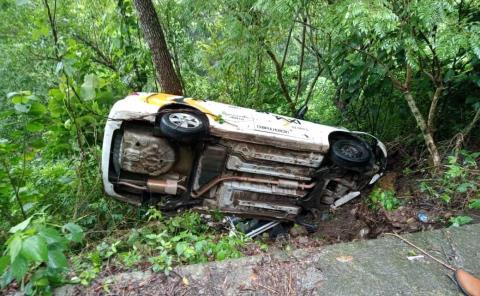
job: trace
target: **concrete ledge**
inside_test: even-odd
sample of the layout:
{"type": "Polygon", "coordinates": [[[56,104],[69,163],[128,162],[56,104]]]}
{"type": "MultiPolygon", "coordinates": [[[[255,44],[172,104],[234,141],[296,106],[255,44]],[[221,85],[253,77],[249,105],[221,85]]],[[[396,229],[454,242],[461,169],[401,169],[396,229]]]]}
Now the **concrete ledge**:
{"type": "MultiPolygon", "coordinates": [[[[246,257],[240,259],[177,267],[173,276],[166,276],[149,272],[139,272],[123,273],[99,280],[90,287],[66,286],[56,290],[56,295],[95,295],[103,293],[120,295],[250,295],[462,295],[457,288],[452,276],[452,272],[426,257],[413,260],[406,258],[418,252],[395,237],[385,237],[380,239],[339,244],[318,248],[296,250],[290,253],[282,252],[270,255],[246,257]],[[107,293],[103,289],[105,282],[110,282],[107,293]]],[[[404,237],[441,259],[454,266],[463,268],[475,275],[480,277],[480,224],[405,235],[404,237]]]]}

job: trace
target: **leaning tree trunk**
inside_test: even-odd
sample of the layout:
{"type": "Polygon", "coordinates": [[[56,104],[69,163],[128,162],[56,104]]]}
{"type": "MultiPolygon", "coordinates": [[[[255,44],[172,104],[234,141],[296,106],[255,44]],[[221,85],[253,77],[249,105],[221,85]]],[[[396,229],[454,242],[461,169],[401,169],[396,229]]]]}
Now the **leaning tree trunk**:
{"type": "Polygon", "coordinates": [[[150,48],[152,54],[152,58],[156,71],[158,81],[163,91],[167,93],[179,95],[183,94],[181,83],[172,64],[171,57],[167,47],[164,34],[159,20],[153,4],[151,0],[134,0],[134,4],[140,20],[140,25],[144,33],[144,36],[150,48]]]}
{"type": "Polygon", "coordinates": [[[418,108],[414,99],[412,95],[409,91],[405,91],[404,96],[413,115],[415,119],[417,124],[421,131],[424,138],[425,143],[430,154],[432,158],[433,164],[435,169],[439,169],[441,164],[441,158],[437,147],[432,134],[431,129],[429,129],[425,120],[423,116],[418,108]]]}

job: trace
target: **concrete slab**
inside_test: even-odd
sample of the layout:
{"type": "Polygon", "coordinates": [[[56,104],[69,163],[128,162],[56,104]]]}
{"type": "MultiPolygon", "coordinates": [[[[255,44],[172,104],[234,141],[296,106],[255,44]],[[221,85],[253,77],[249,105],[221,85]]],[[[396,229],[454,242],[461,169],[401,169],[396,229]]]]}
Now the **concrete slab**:
{"type": "MultiPolygon", "coordinates": [[[[305,249],[260,256],[247,257],[239,259],[213,263],[177,267],[173,276],[167,277],[149,272],[122,273],[103,279],[89,287],[64,287],[56,291],[55,295],[96,295],[100,294],[143,295],[333,295],[462,295],[457,288],[452,276],[452,272],[428,258],[408,259],[408,257],[420,253],[397,238],[386,237],[380,239],[332,245],[320,248],[305,249]],[[110,282],[107,293],[103,288],[106,281],[110,282]]],[[[404,237],[438,258],[454,266],[463,268],[480,278],[480,224],[459,227],[406,235],[404,237]]]]}

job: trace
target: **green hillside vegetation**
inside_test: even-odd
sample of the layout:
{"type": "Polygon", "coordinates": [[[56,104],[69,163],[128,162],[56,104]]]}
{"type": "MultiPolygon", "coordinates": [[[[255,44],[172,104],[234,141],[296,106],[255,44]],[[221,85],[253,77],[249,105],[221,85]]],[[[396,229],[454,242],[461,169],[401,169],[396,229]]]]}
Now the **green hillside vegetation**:
{"type": "MultiPolygon", "coordinates": [[[[184,96],[207,99],[290,116],[307,105],[306,120],[372,133],[388,144],[392,157],[392,170],[414,180],[416,188],[437,207],[454,212],[480,208],[479,138],[480,106],[480,0],[363,0],[359,1],[285,0],[193,1],[153,0],[163,30],[172,65],[184,96]]],[[[174,265],[240,257],[253,242],[241,235],[231,236],[220,226],[207,226],[200,214],[187,211],[173,218],[147,206],[138,208],[118,202],[104,196],[99,168],[103,130],[109,110],[114,102],[135,91],[155,92],[164,90],[157,76],[150,48],[145,39],[135,4],[146,0],[120,0],[114,1],[0,0],[0,288],[22,288],[26,294],[47,295],[56,286],[69,282],[88,284],[108,266],[115,265],[125,269],[150,268],[155,271],[169,273],[174,265]]],[[[393,210],[402,204],[400,193],[379,188],[365,201],[371,211],[393,210]]],[[[473,220],[468,214],[456,215],[444,221],[445,225],[461,225],[473,220]]],[[[221,215],[213,214],[211,220],[220,225],[221,215]]],[[[265,250],[267,246],[257,241],[255,248],[265,250]]]]}

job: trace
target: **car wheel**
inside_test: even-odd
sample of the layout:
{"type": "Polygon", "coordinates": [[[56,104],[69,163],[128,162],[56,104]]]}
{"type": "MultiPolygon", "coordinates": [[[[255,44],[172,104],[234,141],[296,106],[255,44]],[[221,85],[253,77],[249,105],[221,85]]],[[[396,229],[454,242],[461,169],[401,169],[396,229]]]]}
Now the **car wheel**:
{"type": "Polygon", "coordinates": [[[365,143],[360,140],[354,139],[341,139],[334,142],[330,150],[330,156],[332,161],[336,164],[341,167],[347,168],[356,167],[354,168],[362,167],[368,165],[371,159],[372,155],[371,151],[367,148],[365,143]]]}
{"type": "Polygon", "coordinates": [[[207,128],[206,126],[205,119],[201,116],[195,113],[191,112],[183,112],[172,112],[164,114],[161,118],[160,123],[160,130],[163,135],[180,142],[190,142],[194,140],[198,140],[206,135],[207,128]]]}
{"type": "Polygon", "coordinates": [[[112,163],[114,171],[117,177],[120,175],[121,165],[120,166],[121,153],[121,149],[123,138],[123,134],[120,130],[116,130],[113,135],[112,148],[111,152],[112,154],[112,163]]]}

